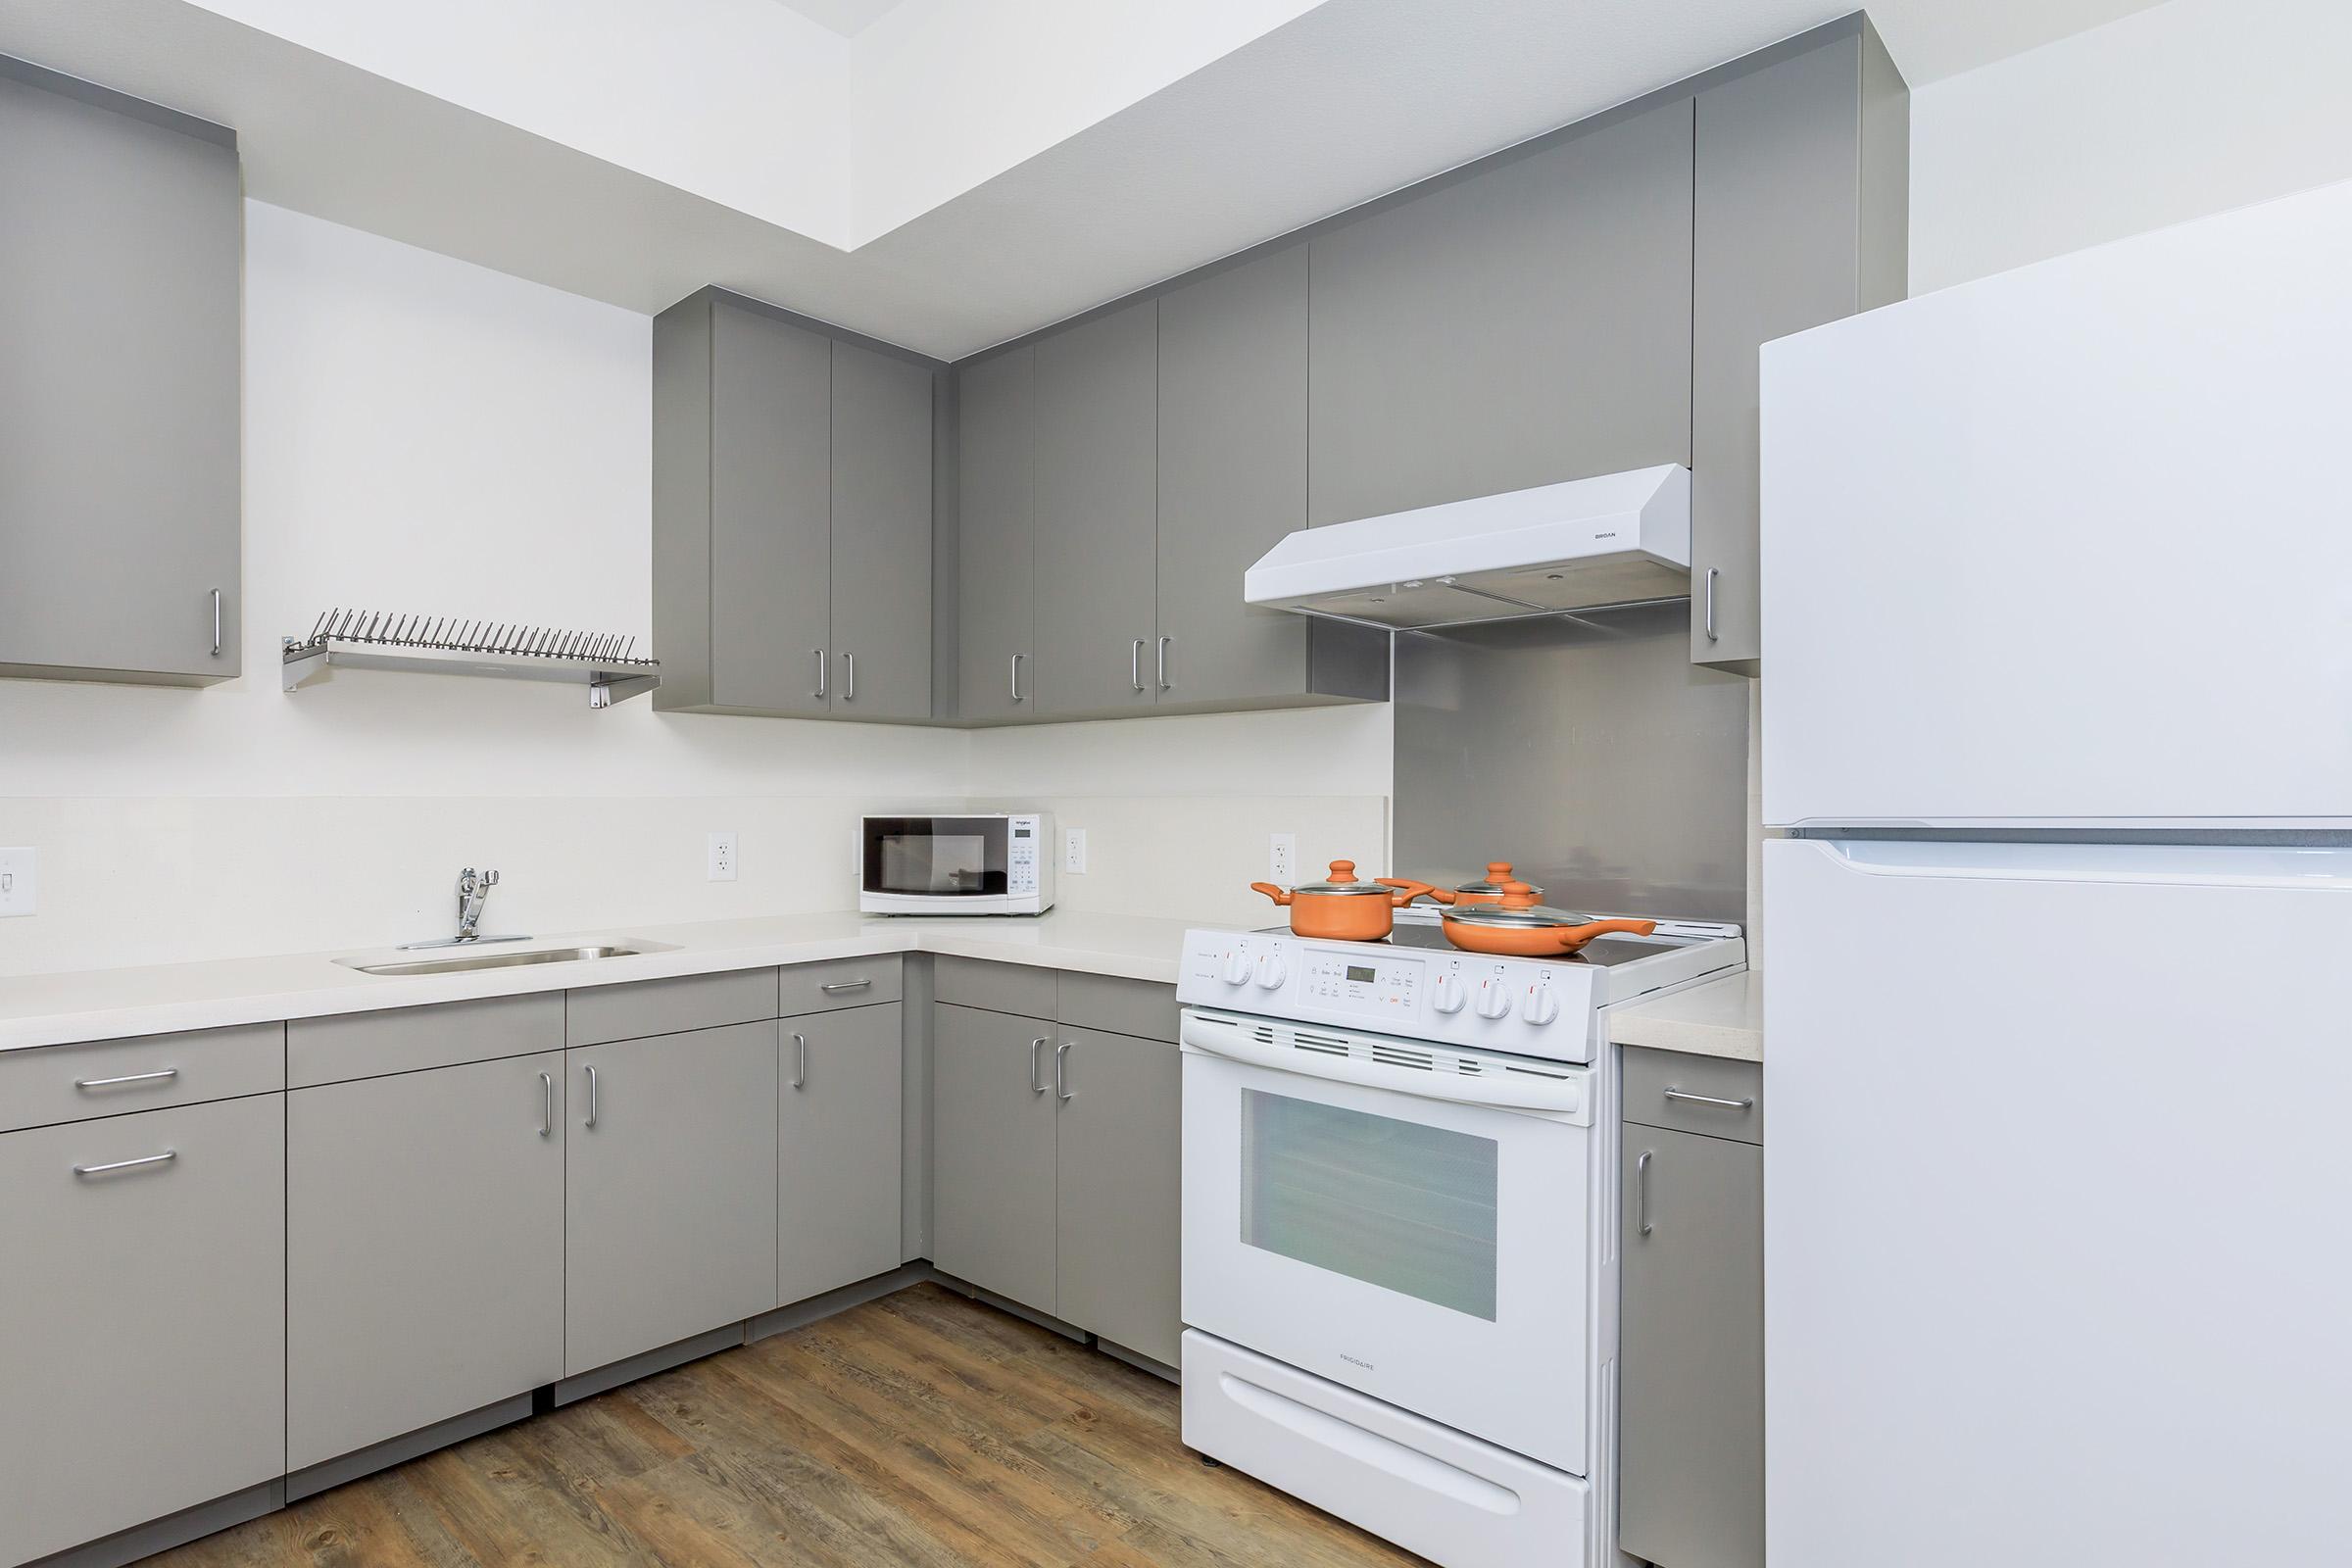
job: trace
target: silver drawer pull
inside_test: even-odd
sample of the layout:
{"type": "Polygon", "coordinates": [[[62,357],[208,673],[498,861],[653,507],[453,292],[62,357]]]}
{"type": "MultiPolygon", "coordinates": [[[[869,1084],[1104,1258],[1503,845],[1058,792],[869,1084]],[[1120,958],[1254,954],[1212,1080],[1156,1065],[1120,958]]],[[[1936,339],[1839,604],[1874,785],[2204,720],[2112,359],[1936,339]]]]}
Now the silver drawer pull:
{"type": "Polygon", "coordinates": [[[113,1077],[75,1080],[76,1089],[91,1090],[134,1084],[169,1081],[177,1077],[178,1069],[174,1067],[150,1072],[113,1077]]]}
{"type": "Polygon", "coordinates": [[[1652,1234],[1653,1226],[1649,1216],[1649,1169],[1655,1152],[1645,1151],[1637,1158],[1637,1212],[1638,1234],[1643,1238],[1652,1234]]]}
{"type": "Polygon", "coordinates": [[[109,1163],[72,1167],[77,1177],[87,1177],[141,1168],[160,1166],[176,1159],[176,1151],[169,1149],[159,1154],[109,1163]]]}
{"type": "Polygon", "coordinates": [[[539,1136],[545,1138],[552,1138],[555,1112],[554,1107],[554,1088],[552,1074],[542,1071],[538,1076],[543,1092],[543,1112],[539,1136]]]}
{"type": "Polygon", "coordinates": [[[873,983],[869,977],[846,981],[820,984],[820,990],[823,994],[830,995],[866,989],[871,987],[873,983]]]}
{"type": "Polygon", "coordinates": [[[808,1057],[808,1045],[805,1033],[793,1032],[792,1036],[796,1049],[796,1061],[795,1070],[790,1086],[797,1091],[805,1088],[808,1057]]]}
{"type": "Polygon", "coordinates": [[[1720,1098],[1686,1092],[1671,1087],[1664,1090],[1664,1097],[1667,1101],[1703,1104],[1745,1111],[1754,1108],[1753,1098],[1736,1100],[1720,1098]]]}
{"type": "Polygon", "coordinates": [[[1047,1092],[1047,1085],[1042,1082],[1040,1076],[1041,1055],[1043,1048],[1048,1042],[1046,1037],[1037,1037],[1030,1042],[1029,1075],[1029,1086],[1033,1094],[1042,1095],[1047,1092]]]}
{"type": "Polygon", "coordinates": [[[1057,1098],[1060,1102],[1068,1102],[1074,1098],[1074,1092],[1068,1088],[1067,1075],[1067,1065],[1068,1055],[1075,1042],[1063,1041],[1056,1048],[1054,1054],[1054,1086],[1057,1098]]]}
{"type": "Polygon", "coordinates": [[[599,1111],[599,1088],[597,1067],[587,1064],[585,1071],[588,1101],[584,1127],[592,1129],[597,1126],[599,1111]]]}

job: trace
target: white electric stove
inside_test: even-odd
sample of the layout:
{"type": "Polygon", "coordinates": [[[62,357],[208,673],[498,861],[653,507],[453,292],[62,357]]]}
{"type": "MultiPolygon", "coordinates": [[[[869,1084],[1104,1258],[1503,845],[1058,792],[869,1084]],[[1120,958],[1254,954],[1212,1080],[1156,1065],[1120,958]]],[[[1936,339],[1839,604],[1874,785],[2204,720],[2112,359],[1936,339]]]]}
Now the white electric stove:
{"type": "Polygon", "coordinates": [[[1185,1443],[1449,1568],[1614,1565],[1617,1092],[1603,1012],[1745,967],[1737,926],[1665,924],[1650,938],[1602,937],[1572,957],[1492,958],[1452,949],[1431,911],[1401,910],[1396,935],[1383,944],[1305,940],[1282,931],[1189,931],[1178,988],[1184,1007],[1183,1430],[1185,1443]]]}

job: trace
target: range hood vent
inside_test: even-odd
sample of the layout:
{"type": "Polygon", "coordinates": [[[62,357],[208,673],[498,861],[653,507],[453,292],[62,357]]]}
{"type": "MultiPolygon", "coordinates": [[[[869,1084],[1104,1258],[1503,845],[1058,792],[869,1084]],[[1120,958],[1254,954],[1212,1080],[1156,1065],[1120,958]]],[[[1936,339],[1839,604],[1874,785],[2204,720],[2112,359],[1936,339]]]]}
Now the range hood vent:
{"type": "Polygon", "coordinates": [[[1449,503],[1290,533],[1245,573],[1245,598],[1251,605],[1400,628],[1426,629],[1683,597],[1690,595],[1690,470],[1669,465],[1449,503]]]}

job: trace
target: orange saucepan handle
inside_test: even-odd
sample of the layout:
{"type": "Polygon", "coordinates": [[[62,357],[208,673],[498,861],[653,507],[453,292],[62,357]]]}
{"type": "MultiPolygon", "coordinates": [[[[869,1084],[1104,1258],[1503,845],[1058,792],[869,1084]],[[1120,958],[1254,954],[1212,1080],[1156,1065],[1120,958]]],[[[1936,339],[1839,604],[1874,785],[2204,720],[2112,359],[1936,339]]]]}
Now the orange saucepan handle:
{"type": "Polygon", "coordinates": [[[1278,906],[1289,906],[1294,900],[1291,891],[1266,882],[1252,882],[1250,886],[1254,891],[1262,894],[1267,897],[1278,906]]]}
{"type": "Polygon", "coordinates": [[[1392,898],[1393,906],[1400,906],[1423,895],[1436,895],[1438,890],[1433,885],[1409,879],[1376,878],[1376,882],[1380,885],[1396,890],[1392,898]]]}
{"type": "Polygon", "coordinates": [[[1562,952],[1573,951],[1602,935],[1621,934],[1647,936],[1655,932],[1657,921],[1642,919],[1606,919],[1569,927],[1561,927],[1553,933],[1560,942],[1562,952]]]}

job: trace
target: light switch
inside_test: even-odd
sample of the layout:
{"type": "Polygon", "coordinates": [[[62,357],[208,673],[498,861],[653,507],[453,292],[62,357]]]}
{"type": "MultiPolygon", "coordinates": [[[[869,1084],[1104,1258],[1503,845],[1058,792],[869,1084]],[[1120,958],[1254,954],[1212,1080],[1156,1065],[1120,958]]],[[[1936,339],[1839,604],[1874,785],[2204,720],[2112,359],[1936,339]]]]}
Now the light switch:
{"type": "Polygon", "coordinates": [[[0,917],[34,915],[37,907],[37,851],[30,847],[0,848],[0,917]]]}

